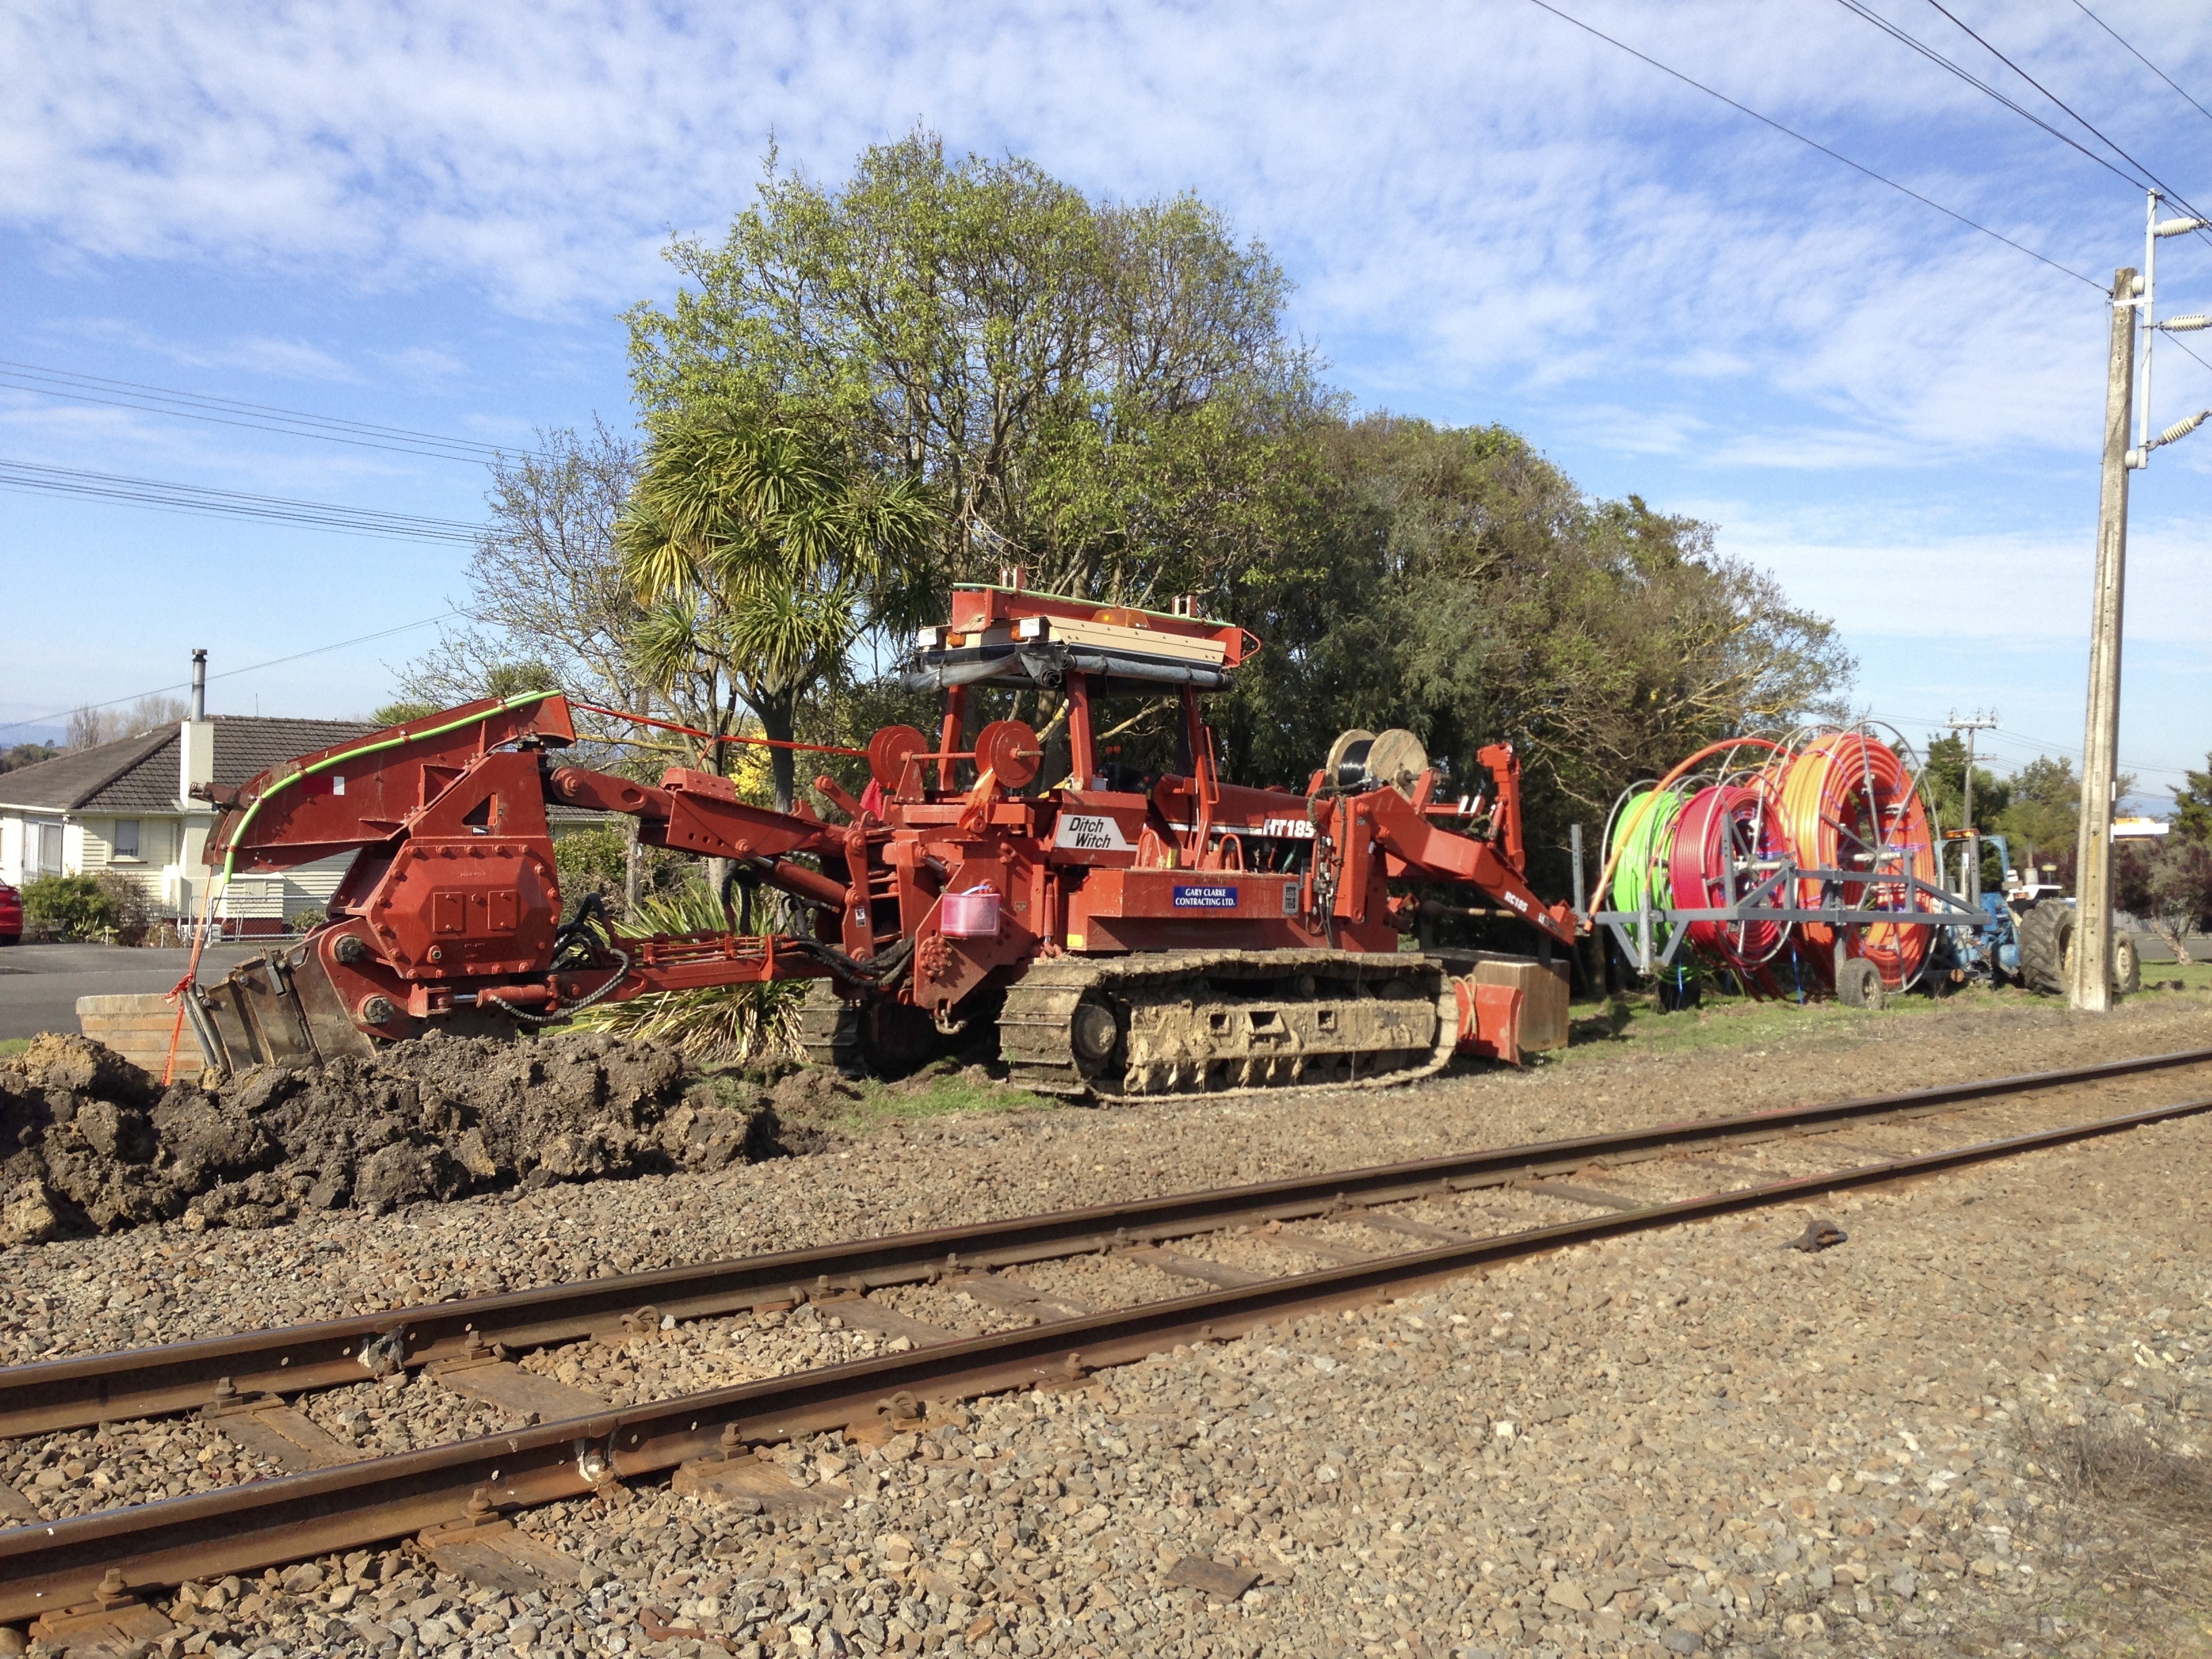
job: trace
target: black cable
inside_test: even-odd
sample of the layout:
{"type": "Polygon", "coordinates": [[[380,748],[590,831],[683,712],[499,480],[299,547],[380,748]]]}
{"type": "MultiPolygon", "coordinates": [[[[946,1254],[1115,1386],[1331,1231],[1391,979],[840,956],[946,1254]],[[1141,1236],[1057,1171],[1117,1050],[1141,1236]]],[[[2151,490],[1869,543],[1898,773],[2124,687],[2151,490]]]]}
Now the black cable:
{"type": "Polygon", "coordinates": [[[2043,255],[1943,205],[1741,103],[1607,34],[1544,0],[1528,0],[1530,3],[1702,93],[1959,222],[2105,294],[2107,285],[2043,255]]]}
{"type": "Polygon", "coordinates": [[[1838,0],[1844,8],[2058,140],[2136,189],[2148,188],[2145,179],[2133,177],[1959,64],[1875,11],[1862,0],[1838,0]]]}
{"type": "Polygon", "coordinates": [[[2212,373],[2212,362],[2200,356],[2179,338],[2160,328],[2159,331],[2177,349],[2180,349],[2209,371],[2212,373]]]}
{"type": "MultiPolygon", "coordinates": [[[[2206,216],[2186,198],[2142,163],[1948,9],[1939,0],[1928,0],[1931,6],[1985,49],[2142,174],[2145,179],[2191,217],[2202,219],[2206,216]]],[[[2212,236],[2201,228],[2193,233],[2211,244],[2212,236]]]]}
{"type": "Polygon", "coordinates": [[[838,948],[803,934],[787,935],[781,942],[830,968],[834,975],[866,988],[880,990],[890,989],[900,981],[914,952],[915,939],[910,934],[868,962],[862,962],[838,948]]]}
{"type": "MultiPolygon", "coordinates": [[[[205,678],[210,682],[251,672],[383,638],[465,614],[457,610],[449,610],[436,616],[238,668],[211,673],[205,678]]],[[[180,682],[100,703],[79,706],[92,710],[120,707],[150,697],[187,690],[188,683],[180,682]]],[[[0,724],[0,732],[62,720],[76,710],[71,708],[46,716],[0,724]]]]}
{"type": "Polygon", "coordinates": [[[588,892],[582,896],[571,919],[556,930],[554,943],[553,959],[556,970],[564,966],[586,965],[604,944],[611,944],[612,932],[608,910],[600,893],[588,892]],[[564,963],[562,957],[574,946],[586,952],[586,963],[564,963]]]}
{"type": "Polygon", "coordinates": [[[486,463],[506,453],[497,446],[412,429],[361,422],[9,360],[0,359],[0,386],[100,405],[135,409],[237,427],[477,464],[486,463]]]}
{"type": "Polygon", "coordinates": [[[2180,96],[2211,121],[2212,112],[2189,94],[2100,18],[2081,0],[2072,0],[2078,9],[2180,96]]]}
{"type": "Polygon", "coordinates": [[[264,520],[371,538],[473,544],[483,527],[462,521],[215,489],[178,483],[0,459],[0,487],[30,493],[69,495],[169,512],[264,520]]]}
{"type": "Polygon", "coordinates": [[[2172,190],[2154,172],[2016,64],[1941,3],[1941,0],[1927,0],[1934,9],[2064,112],[2069,117],[2143,175],[2144,179],[2193,216],[2197,212],[2178,191],[2172,190]]]}

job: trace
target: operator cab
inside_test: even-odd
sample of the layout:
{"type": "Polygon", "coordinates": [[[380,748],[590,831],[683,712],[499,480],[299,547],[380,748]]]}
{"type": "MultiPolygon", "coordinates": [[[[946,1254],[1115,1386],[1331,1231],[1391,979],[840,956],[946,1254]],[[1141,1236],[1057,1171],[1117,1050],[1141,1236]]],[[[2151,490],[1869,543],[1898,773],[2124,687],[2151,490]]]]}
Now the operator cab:
{"type": "Polygon", "coordinates": [[[1055,807],[1051,841],[1053,863],[1220,869],[1292,872],[1304,868],[1314,831],[1304,811],[1286,810],[1282,793],[1224,785],[1218,777],[1213,734],[1202,718],[1198,694],[1223,689],[1260,643],[1239,626],[1202,617],[1194,599],[1181,599],[1166,613],[1028,591],[1018,569],[1003,572],[1000,584],[956,586],[948,625],[923,629],[900,672],[905,690],[943,692],[944,713],[935,746],[914,726],[886,727],[870,744],[871,770],[884,800],[918,805],[964,791],[973,798],[1025,793],[1055,807]],[[1175,754],[1158,769],[1127,757],[1095,722],[1104,704],[1167,696],[1176,699],[1175,754]],[[1033,695],[1044,729],[1020,719],[993,719],[966,739],[979,696],[992,690],[1033,695]]]}

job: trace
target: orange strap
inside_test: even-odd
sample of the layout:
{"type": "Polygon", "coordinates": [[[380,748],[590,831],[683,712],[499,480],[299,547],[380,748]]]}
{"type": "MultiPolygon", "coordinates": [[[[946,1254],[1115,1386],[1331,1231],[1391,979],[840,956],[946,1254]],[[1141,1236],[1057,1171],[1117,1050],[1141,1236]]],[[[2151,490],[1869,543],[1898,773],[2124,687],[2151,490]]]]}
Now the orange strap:
{"type": "Polygon", "coordinates": [[[200,922],[197,927],[185,975],[167,996],[177,1008],[169,1037],[161,1085],[166,1089],[172,1083],[186,1010],[182,998],[190,994],[195,985],[211,908],[215,883],[211,874],[204,892],[200,922]]]}

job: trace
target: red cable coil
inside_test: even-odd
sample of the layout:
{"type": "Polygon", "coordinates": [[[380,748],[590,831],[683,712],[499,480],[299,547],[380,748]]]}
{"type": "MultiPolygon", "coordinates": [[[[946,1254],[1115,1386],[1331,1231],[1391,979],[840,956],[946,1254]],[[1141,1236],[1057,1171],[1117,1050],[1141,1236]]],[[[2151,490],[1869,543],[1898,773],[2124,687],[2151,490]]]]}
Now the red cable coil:
{"type": "MultiPolygon", "coordinates": [[[[1700,788],[1684,806],[1676,823],[1668,863],[1671,902],[1675,908],[1711,908],[1728,904],[1757,885],[1762,872],[1737,867],[1743,861],[1786,857],[1787,846],[1772,803],[1765,789],[1737,784],[1720,784],[1700,788]]],[[[1748,980],[1779,951],[1788,933],[1787,926],[1770,921],[1706,921],[1687,923],[1688,940],[1701,954],[1748,980]]]]}

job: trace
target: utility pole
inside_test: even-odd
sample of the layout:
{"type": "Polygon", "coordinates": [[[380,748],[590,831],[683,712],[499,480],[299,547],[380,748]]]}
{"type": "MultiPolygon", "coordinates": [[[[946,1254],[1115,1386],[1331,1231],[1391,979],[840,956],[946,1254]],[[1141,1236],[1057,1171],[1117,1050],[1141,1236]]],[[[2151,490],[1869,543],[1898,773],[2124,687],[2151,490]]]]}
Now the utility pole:
{"type": "Polygon", "coordinates": [[[2070,1006],[2078,1010],[2103,1012],[2111,1009],[2111,827],[2117,754],[2131,400],[2137,301],[2142,290],[2136,270],[2123,267],[2116,274],[2112,293],[2107,408],[2094,601],[2076,871],[2076,903],[2070,979],[2070,1006]]]}
{"type": "Polygon", "coordinates": [[[2212,327],[2212,315],[2177,317],[2160,325],[2154,313],[2157,241],[2212,228],[2212,221],[2196,216],[2160,221],[2160,191],[2148,195],[2142,274],[2127,267],[2117,271],[2112,298],[2111,349],[2077,858],[2075,920],[2069,1000],[2075,1009],[2101,1012],[2111,1009],[2112,817],[2116,772],[2129,471],[2147,468],[2152,453],[2185,436],[2212,418],[2212,410],[2203,410],[2150,435],[2150,349],[2154,329],[2178,334],[2212,327]],[[2141,441],[2130,450],[2128,440],[2138,325],[2143,337],[2141,441]]]}
{"type": "Polygon", "coordinates": [[[1954,732],[1965,732],[1967,744],[1963,782],[1962,829],[1966,832],[1966,851],[1968,863],[1963,884],[1969,908],[1978,908],[1980,898],[1980,839],[1974,818],[1972,804],[1976,757],[1976,739],[1979,730],[1996,728],[1999,717],[1993,708],[1986,716],[1978,710],[1974,715],[1962,720],[1953,712],[1946,725],[1954,732]]]}

